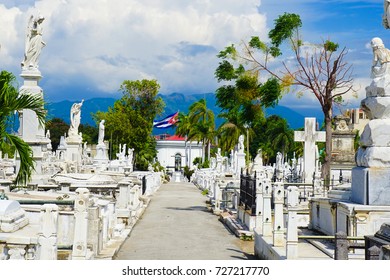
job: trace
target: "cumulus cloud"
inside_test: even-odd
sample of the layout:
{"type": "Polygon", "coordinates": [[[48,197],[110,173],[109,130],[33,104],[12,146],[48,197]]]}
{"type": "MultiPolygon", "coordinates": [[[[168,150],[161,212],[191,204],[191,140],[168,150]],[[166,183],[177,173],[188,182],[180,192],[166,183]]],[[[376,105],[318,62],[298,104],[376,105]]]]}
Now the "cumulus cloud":
{"type": "Polygon", "coordinates": [[[80,78],[85,82],[86,87],[109,93],[117,90],[121,82],[126,79],[134,80],[149,77],[157,79],[162,86],[161,90],[168,93],[174,91],[188,92],[213,91],[217,86],[213,74],[218,62],[215,54],[227,45],[254,34],[264,37],[266,33],[266,17],[258,12],[259,0],[238,1],[234,0],[198,0],[194,1],[172,0],[94,0],[41,0],[39,1],[8,1],[0,7],[0,24],[6,32],[2,32],[2,49],[0,56],[2,67],[9,69],[16,73],[20,72],[20,62],[23,55],[25,33],[28,17],[32,14],[41,14],[45,16],[43,37],[47,45],[42,52],[40,60],[40,69],[44,77],[46,86],[62,88],[74,83],[80,84],[80,78]]]}

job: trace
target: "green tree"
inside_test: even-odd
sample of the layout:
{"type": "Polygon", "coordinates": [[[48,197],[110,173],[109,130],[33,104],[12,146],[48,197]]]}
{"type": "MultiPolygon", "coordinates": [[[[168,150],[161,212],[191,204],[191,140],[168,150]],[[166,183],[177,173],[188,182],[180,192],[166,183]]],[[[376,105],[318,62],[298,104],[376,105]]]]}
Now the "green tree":
{"type": "Polygon", "coordinates": [[[247,127],[249,134],[249,138],[253,139],[254,127],[258,126],[264,122],[264,115],[263,108],[276,105],[281,97],[281,86],[277,79],[272,77],[262,84],[259,79],[259,71],[250,67],[246,68],[245,60],[241,59],[234,45],[232,45],[219,52],[218,57],[222,60],[214,73],[218,81],[224,83],[216,92],[217,104],[222,110],[220,117],[225,119],[224,123],[218,128],[219,141],[222,151],[230,151],[237,143],[239,135],[247,135],[247,127]]]}
{"type": "Polygon", "coordinates": [[[249,42],[243,42],[243,51],[239,53],[233,46],[226,48],[226,53],[246,62],[246,64],[251,66],[252,71],[266,72],[276,79],[283,89],[287,90],[292,86],[298,86],[301,94],[306,91],[310,92],[316,97],[319,102],[324,115],[326,135],[326,146],[325,159],[323,167],[323,176],[326,177],[330,175],[330,163],[332,130],[331,126],[332,120],[333,105],[342,103],[344,95],[350,91],[354,92],[351,66],[344,60],[347,53],[346,48],[339,50],[339,45],[329,40],[324,41],[320,44],[312,44],[304,43],[300,35],[300,30],[302,23],[299,15],[286,13],[277,18],[273,29],[271,29],[268,35],[272,43],[268,44],[263,42],[256,36],[252,37],[249,42]],[[293,63],[289,63],[282,61],[282,67],[275,67],[269,61],[281,61],[273,59],[282,55],[281,46],[284,42],[288,42],[292,51],[293,63]],[[278,72],[273,69],[284,69],[278,72]]]}
{"type": "Polygon", "coordinates": [[[191,129],[191,127],[192,125],[190,121],[189,115],[181,112],[179,112],[178,117],[178,122],[175,123],[176,131],[175,129],[175,134],[182,137],[186,137],[186,141],[191,129]]]}
{"type": "Polygon", "coordinates": [[[287,153],[293,150],[294,146],[294,132],[290,129],[288,124],[286,120],[276,115],[273,115],[269,117],[268,116],[267,121],[266,134],[269,142],[274,151],[281,151],[284,158],[287,153]]]}
{"type": "Polygon", "coordinates": [[[90,144],[99,142],[98,141],[98,136],[99,130],[97,126],[92,126],[88,124],[80,124],[79,128],[79,132],[83,133],[82,134],[83,143],[84,142],[86,142],[90,144]]]}
{"type": "Polygon", "coordinates": [[[134,148],[134,157],[136,168],[140,170],[147,170],[148,164],[153,162],[157,154],[156,149],[156,141],[152,135],[153,121],[156,117],[162,113],[164,106],[162,98],[157,96],[160,87],[156,80],[149,80],[133,81],[125,80],[119,88],[123,95],[121,99],[115,102],[113,106],[109,108],[107,112],[97,112],[94,117],[98,122],[103,119],[105,120],[105,137],[110,140],[111,144],[115,143],[113,155],[117,144],[125,144],[130,148],[134,148]]]}
{"type": "Polygon", "coordinates": [[[59,145],[61,136],[63,136],[68,132],[69,128],[69,126],[63,119],[59,118],[54,118],[46,122],[46,130],[50,130],[50,136],[52,144],[52,147],[53,151],[56,151],[59,145]]]}
{"type": "Polygon", "coordinates": [[[33,95],[26,92],[19,94],[16,84],[15,76],[11,73],[3,70],[0,74],[0,150],[5,151],[13,149],[19,154],[20,162],[20,168],[16,177],[15,182],[17,184],[26,184],[31,178],[32,172],[34,169],[33,153],[31,147],[25,142],[17,136],[7,132],[7,119],[15,113],[13,112],[19,112],[25,109],[29,109],[35,112],[40,124],[43,125],[45,118],[44,101],[42,95],[33,95]]]}
{"type": "Polygon", "coordinates": [[[188,134],[188,140],[197,140],[198,142],[202,142],[203,151],[202,156],[202,162],[204,163],[206,154],[205,149],[206,145],[208,148],[208,159],[210,156],[210,146],[214,140],[215,134],[215,127],[214,114],[212,110],[207,108],[206,99],[201,99],[198,101],[193,103],[189,108],[189,113],[188,115],[190,126],[191,127],[188,134]]]}

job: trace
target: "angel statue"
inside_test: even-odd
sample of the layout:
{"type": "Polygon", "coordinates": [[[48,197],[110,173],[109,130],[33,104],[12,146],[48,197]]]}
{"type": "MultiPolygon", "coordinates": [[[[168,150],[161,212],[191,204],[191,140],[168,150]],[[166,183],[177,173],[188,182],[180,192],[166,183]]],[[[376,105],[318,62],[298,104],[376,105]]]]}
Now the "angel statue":
{"type": "Polygon", "coordinates": [[[80,124],[81,118],[81,108],[83,104],[84,100],[84,99],[79,103],[74,103],[71,108],[70,115],[70,123],[71,121],[68,135],[77,135],[78,133],[78,129],[80,124]]]}
{"type": "Polygon", "coordinates": [[[24,60],[22,61],[21,65],[23,69],[34,68],[38,68],[38,61],[42,48],[46,45],[42,38],[42,33],[43,29],[41,25],[44,20],[44,16],[40,15],[35,19],[31,14],[27,28],[27,32],[25,46],[24,60]]]}

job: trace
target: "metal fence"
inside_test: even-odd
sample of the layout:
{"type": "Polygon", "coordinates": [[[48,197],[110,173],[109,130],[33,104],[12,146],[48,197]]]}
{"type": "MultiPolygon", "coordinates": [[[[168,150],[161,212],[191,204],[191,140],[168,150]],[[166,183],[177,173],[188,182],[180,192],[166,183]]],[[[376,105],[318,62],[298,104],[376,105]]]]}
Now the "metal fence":
{"type": "Polygon", "coordinates": [[[256,173],[253,177],[248,174],[241,173],[240,180],[240,194],[239,205],[244,207],[245,209],[250,211],[251,215],[255,215],[256,213],[256,173]]]}

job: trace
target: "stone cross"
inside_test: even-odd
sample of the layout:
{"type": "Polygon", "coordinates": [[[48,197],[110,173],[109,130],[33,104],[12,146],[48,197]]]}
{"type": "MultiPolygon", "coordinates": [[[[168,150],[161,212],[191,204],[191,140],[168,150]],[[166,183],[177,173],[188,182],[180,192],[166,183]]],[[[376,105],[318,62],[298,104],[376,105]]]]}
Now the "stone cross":
{"type": "Polygon", "coordinates": [[[326,133],[322,131],[316,131],[316,118],[305,118],[305,124],[304,131],[294,131],[294,141],[299,142],[304,142],[304,169],[305,182],[310,183],[313,179],[313,174],[315,170],[316,162],[315,164],[316,158],[316,142],[326,142],[326,133]]]}

